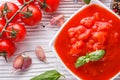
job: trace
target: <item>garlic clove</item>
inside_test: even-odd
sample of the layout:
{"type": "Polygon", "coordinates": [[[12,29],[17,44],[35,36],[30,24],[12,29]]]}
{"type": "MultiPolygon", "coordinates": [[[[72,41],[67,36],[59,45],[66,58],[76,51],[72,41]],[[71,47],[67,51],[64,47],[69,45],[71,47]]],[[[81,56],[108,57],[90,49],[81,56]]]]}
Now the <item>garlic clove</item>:
{"type": "Polygon", "coordinates": [[[65,20],[66,19],[62,18],[57,22],[57,26],[61,26],[60,27],[64,24],[65,20]]]}
{"type": "Polygon", "coordinates": [[[27,55],[23,54],[19,55],[15,58],[15,59],[13,63],[13,68],[16,70],[24,71],[25,70],[29,67],[30,67],[31,63],[32,63],[32,59],[27,55]]]}
{"type": "Polygon", "coordinates": [[[60,20],[60,19],[64,19],[64,15],[63,14],[59,14],[61,15],[58,15],[54,17],[50,20],[50,24],[52,25],[56,25],[60,20]]]}
{"type": "Polygon", "coordinates": [[[21,69],[23,71],[30,67],[32,62],[32,60],[30,56],[23,54],[21,55],[24,57],[24,61],[23,65],[21,69]]]}
{"type": "Polygon", "coordinates": [[[35,49],[36,57],[37,55],[38,59],[44,62],[46,62],[46,56],[44,51],[42,47],[41,46],[37,46],[35,49]]]}
{"type": "Polygon", "coordinates": [[[13,64],[14,69],[18,70],[16,69],[21,69],[23,65],[24,60],[23,56],[19,55],[15,58],[15,59],[13,63],[13,64]]]}

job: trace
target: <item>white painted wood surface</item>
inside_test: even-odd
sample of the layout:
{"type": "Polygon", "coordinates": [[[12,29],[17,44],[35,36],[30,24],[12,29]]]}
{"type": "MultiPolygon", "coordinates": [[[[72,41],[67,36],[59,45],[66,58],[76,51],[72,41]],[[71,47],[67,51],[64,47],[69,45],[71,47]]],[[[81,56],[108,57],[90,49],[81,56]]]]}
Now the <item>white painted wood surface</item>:
{"type": "MultiPolygon", "coordinates": [[[[61,14],[61,13],[65,15],[65,19],[67,20],[70,16],[82,6],[85,4],[80,0],[80,2],[76,3],[73,3],[73,0],[61,0],[60,6],[59,7],[57,11],[53,13],[47,13],[44,15],[43,16],[41,23],[40,22],[37,26],[36,24],[36,28],[31,28],[33,29],[27,28],[27,35],[24,41],[17,43],[16,44],[17,48],[16,52],[14,56],[10,58],[8,63],[7,64],[1,56],[0,59],[0,80],[29,80],[33,77],[37,75],[42,73],[43,72],[48,70],[55,69],[57,70],[66,76],[66,78],[61,80],[78,80],[68,72],[62,65],[58,59],[57,59],[55,54],[51,51],[49,46],[48,45],[50,41],[59,29],[59,27],[55,26],[51,26],[49,25],[45,27],[47,28],[43,28],[39,25],[42,23],[47,24],[45,23],[49,23],[50,18],[51,20],[51,15],[61,14]],[[39,45],[43,47],[46,53],[47,59],[47,64],[44,63],[38,60],[35,55],[34,51],[32,52],[26,53],[31,56],[33,60],[32,66],[25,72],[19,72],[13,73],[12,68],[13,61],[16,56],[17,55],[22,52],[24,51],[33,50],[35,49],[35,46],[39,46],[39,45]]],[[[20,6],[20,4],[16,1],[18,0],[0,0],[0,4],[4,3],[2,2],[10,1],[15,3],[20,6]]],[[[111,0],[101,0],[105,5],[109,7],[110,5],[111,0]]],[[[118,77],[114,80],[120,80],[120,78],[118,77]]]]}

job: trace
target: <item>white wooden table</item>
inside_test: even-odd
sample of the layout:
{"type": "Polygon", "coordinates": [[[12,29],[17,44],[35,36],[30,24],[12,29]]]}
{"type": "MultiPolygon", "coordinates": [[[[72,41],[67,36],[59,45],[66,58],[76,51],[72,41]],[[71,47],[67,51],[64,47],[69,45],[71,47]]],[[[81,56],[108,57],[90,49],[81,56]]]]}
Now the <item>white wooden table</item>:
{"type": "MultiPolygon", "coordinates": [[[[49,23],[50,19],[51,19],[51,15],[61,14],[59,13],[61,13],[65,15],[65,19],[67,20],[70,16],[82,6],[85,4],[80,0],[80,2],[76,3],[73,3],[73,0],[61,0],[60,5],[57,11],[53,13],[48,13],[44,15],[43,16],[41,23],[40,22],[37,26],[36,24],[36,28],[31,28],[33,29],[27,28],[27,35],[24,41],[17,43],[16,42],[17,49],[14,56],[11,58],[10,58],[8,63],[7,64],[1,56],[0,59],[0,80],[29,80],[33,77],[42,73],[48,70],[55,69],[57,70],[66,76],[66,78],[62,80],[78,80],[73,76],[67,71],[56,57],[56,55],[51,51],[49,46],[48,45],[50,41],[59,29],[59,27],[55,26],[51,26],[49,25],[45,27],[47,28],[41,28],[43,27],[39,25],[42,23],[45,23],[43,24],[49,23]],[[33,50],[34,50],[36,46],[40,46],[39,45],[43,47],[46,53],[47,59],[47,64],[44,63],[38,60],[35,55],[34,51],[32,52],[26,53],[31,56],[33,60],[32,66],[27,70],[29,71],[21,72],[12,73],[12,66],[14,58],[20,53],[24,51],[33,50]]],[[[0,0],[0,4],[6,1],[10,1],[15,3],[20,6],[20,4],[16,1],[18,0],[0,0]]],[[[110,5],[110,1],[112,0],[101,0],[105,5],[109,7],[110,5]]],[[[120,78],[119,77],[114,80],[120,80],[120,78]]]]}

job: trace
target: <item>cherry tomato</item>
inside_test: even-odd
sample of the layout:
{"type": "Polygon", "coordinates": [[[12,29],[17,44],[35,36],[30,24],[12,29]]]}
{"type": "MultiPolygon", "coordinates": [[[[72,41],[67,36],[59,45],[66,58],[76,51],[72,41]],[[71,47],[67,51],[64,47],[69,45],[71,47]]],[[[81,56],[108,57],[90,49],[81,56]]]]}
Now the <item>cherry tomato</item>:
{"type": "MultiPolygon", "coordinates": [[[[24,0],[19,0],[17,1],[21,4],[24,4],[24,0]]],[[[34,1],[29,4],[34,4],[35,2],[35,0],[34,1]]],[[[25,0],[27,2],[31,0],[25,0]]]]}
{"type": "Polygon", "coordinates": [[[20,17],[22,21],[23,22],[27,25],[33,26],[34,25],[40,22],[42,17],[42,14],[39,8],[34,5],[29,5],[25,7],[22,11],[22,13],[20,13],[20,17]]]}
{"type": "MultiPolygon", "coordinates": [[[[5,5],[7,9],[8,14],[7,12],[7,18],[9,19],[15,14],[18,9],[19,9],[17,5],[11,2],[7,2],[7,3],[2,4],[0,10],[4,10],[5,5]],[[7,4],[7,5],[6,6],[6,4],[7,4]]],[[[19,18],[19,15],[17,15],[13,18],[12,22],[16,22],[19,18]]]]}
{"type": "Polygon", "coordinates": [[[46,2],[43,1],[45,0],[40,0],[40,3],[39,4],[42,9],[46,11],[44,12],[52,12],[56,11],[59,5],[60,1],[61,0],[46,0],[46,2]]]}
{"type": "MultiPolygon", "coordinates": [[[[0,33],[4,27],[6,22],[4,18],[0,18],[0,33]]],[[[6,36],[4,32],[3,33],[1,37],[1,38],[5,38],[6,36]]]]}
{"type": "Polygon", "coordinates": [[[7,61],[7,58],[11,57],[14,53],[16,49],[15,44],[11,41],[8,39],[1,39],[0,42],[0,56],[3,56],[7,61]]]}
{"type": "Polygon", "coordinates": [[[25,38],[26,34],[26,29],[22,24],[14,23],[10,25],[5,29],[9,32],[6,32],[6,36],[12,40],[14,41],[18,41],[16,42],[23,40],[25,38]]]}

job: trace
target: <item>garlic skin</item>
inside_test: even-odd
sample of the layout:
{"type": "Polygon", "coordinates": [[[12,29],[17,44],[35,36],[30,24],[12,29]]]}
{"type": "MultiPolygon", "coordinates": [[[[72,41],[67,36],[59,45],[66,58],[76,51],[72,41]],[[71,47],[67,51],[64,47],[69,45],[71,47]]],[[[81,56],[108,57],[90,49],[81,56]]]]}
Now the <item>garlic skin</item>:
{"type": "Polygon", "coordinates": [[[23,71],[30,67],[32,63],[32,59],[30,58],[31,57],[25,54],[20,54],[22,55],[18,55],[15,59],[13,63],[13,67],[16,71],[17,70],[23,71]]]}
{"type": "Polygon", "coordinates": [[[42,47],[41,46],[37,46],[35,49],[36,57],[37,55],[38,59],[46,63],[46,56],[44,51],[42,47]]]}

